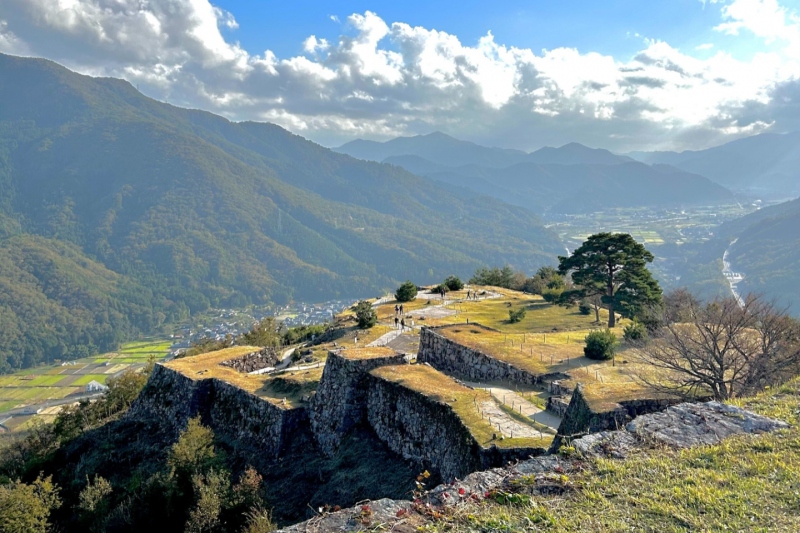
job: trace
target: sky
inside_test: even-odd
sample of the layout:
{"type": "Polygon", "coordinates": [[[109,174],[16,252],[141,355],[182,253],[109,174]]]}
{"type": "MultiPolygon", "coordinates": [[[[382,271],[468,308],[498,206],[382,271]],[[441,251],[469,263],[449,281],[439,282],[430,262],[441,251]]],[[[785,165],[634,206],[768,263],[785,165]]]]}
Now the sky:
{"type": "Polygon", "coordinates": [[[0,53],[48,58],[84,74],[125,78],[146,95],[181,106],[207,110],[234,120],[269,121],[329,147],[358,138],[380,140],[439,131],[482,144],[529,150],[575,142],[616,151],[701,149],[762,132],[786,132],[800,129],[800,0],[670,0],[542,1],[486,0],[377,2],[362,1],[178,0],[0,0],[0,53]]]}

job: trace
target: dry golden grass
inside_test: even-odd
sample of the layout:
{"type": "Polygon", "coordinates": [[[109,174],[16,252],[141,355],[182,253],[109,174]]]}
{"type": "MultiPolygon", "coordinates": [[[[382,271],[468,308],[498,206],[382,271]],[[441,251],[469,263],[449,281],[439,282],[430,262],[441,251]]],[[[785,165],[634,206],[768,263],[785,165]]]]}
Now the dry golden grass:
{"type": "Polygon", "coordinates": [[[396,383],[427,396],[439,402],[448,404],[459,417],[479,444],[485,447],[495,444],[499,447],[507,448],[522,447],[548,447],[552,439],[549,437],[541,438],[519,438],[499,440],[493,440],[492,435],[497,431],[487,420],[483,419],[477,406],[488,401],[494,401],[489,393],[483,390],[472,389],[458,383],[448,376],[426,365],[396,365],[378,368],[371,372],[374,376],[396,383]]]}
{"type": "Polygon", "coordinates": [[[258,395],[266,398],[272,401],[282,403],[286,399],[286,405],[290,407],[296,407],[302,404],[303,397],[308,395],[317,389],[324,367],[305,370],[300,370],[293,372],[287,372],[269,379],[265,381],[263,387],[256,391],[258,395]]]}
{"type": "Polygon", "coordinates": [[[360,348],[350,348],[344,349],[339,352],[338,353],[343,357],[350,360],[363,360],[394,356],[398,354],[393,349],[385,347],[364,347],[360,348]]]}

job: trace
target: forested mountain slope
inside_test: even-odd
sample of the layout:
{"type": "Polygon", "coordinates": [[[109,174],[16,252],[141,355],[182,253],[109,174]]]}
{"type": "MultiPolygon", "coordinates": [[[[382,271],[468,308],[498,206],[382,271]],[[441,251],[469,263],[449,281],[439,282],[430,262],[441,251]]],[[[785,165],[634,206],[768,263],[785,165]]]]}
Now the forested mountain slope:
{"type": "MultiPolygon", "coordinates": [[[[208,113],[182,109],[144,97],[125,81],[84,77],[48,61],[0,55],[0,221],[10,228],[2,242],[31,235],[46,237],[36,244],[61,257],[60,243],[70,243],[79,260],[108,270],[118,287],[145,287],[154,297],[147,305],[170,320],[212,305],[231,306],[270,301],[282,302],[292,298],[319,301],[336,297],[373,295],[405,278],[431,282],[451,273],[470,274],[477,266],[508,262],[527,271],[552,261],[562,248],[559,240],[529,211],[458,189],[452,190],[393,166],[361,161],[331,151],[270,124],[234,123],[208,113]]],[[[10,343],[29,338],[40,322],[19,320],[27,328],[10,343]]],[[[80,314],[93,306],[79,296],[66,306],[80,314]]],[[[131,328],[144,330],[154,322],[143,318],[131,328]]],[[[109,297],[118,299],[121,288],[108,288],[109,297]]],[[[15,314],[16,306],[3,307],[4,314],[15,314]]],[[[44,357],[62,356],[51,349],[44,357]]]]}
{"type": "Polygon", "coordinates": [[[746,276],[739,286],[743,292],[758,292],[777,299],[784,305],[790,305],[794,314],[800,314],[800,232],[800,199],[765,208],[742,219],[741,222],[750,222],[742,229],[736,231],[731,235],[738,239],[730,249],[729,258],[735,271],[741,271],[746,276]]]}

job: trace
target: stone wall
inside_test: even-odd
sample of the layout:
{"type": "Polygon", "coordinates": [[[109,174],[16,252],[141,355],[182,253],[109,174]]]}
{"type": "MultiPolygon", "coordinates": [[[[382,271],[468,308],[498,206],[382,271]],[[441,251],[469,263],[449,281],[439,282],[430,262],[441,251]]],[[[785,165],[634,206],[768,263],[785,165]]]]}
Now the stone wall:
{"type": "Polygon", "coordinates": [[[273,367],[279,362],[280,356],[274,347],[266,347],[261,350],[228,360],[219,363],[224,366],[230,367],[242,373],[247,373],[266,368],[273,367]]]}
{"type": "Polygon", "coordinates": [[[380,439],[387,443],[389,448],[407,458],[426,465],[439,472],[443,480],[448,481],[482,468],[481,448],[449,405],[434,401],[419,393],[395,383],[372,376],[367,398],[367,420],[380,439]]]}
{"type": "Polygon", "coordinates": [[[402,354],[386,357],[356,360],[351,360],[335,352],[329,352],[325,367],[316,392],[309,406],[309,418],[314,436],[323,453],[330,456],[334,453],[348,431],[357,424],[366,420],[367,375],[369,371],[382,366],[403,364],[407,364],[402,354]]]}
{"type": "Polygon", "coordinates": [[[387,443],[388,447],[408,459],[427,465],[439,473],[444,481],[448,482],[463,477],[476,470],[502,466],[509,462],[547,453],[545,448],[499,448],[495,446],[484,448],[479,444],[449,404],[441,402],[391,381],[370,375],[367,399],[367,420],[380,439],[387,443]]]}
{"type": "Polygon", "coordinates": [[[277,458],[288,444],[291,434],[307,417],[307,412],[304,408],[284,409],[226,382],[213,379],[213,401],[209,403],[208,418],[217,438],[225,440],[234,448],[246,448],[271,458],[277,458]]]}
{"type": "MultiPolygon", "coordinates": [[[[439,333],[436,328],[423,327],[421,331],[419,352],[417,358],[418,362],[428,363],[439,371],[455,375],[467,381],[487,382],[496,381],[515,383],[523,385],[538,385],[544,380],[569,378],[562,373],[544,374],[536,374],[499,360],[480,351],[461,345],[439,333]]],[[[479,328],[490,329],[476,323],[464,324],[464,328],[479,328]]]]}
{"type": "Polygon", "coordinates": [[[308,417],[305,409],[283,409],[238,387],[213,378],[194,380],[159,363],[155,368],[145,388],[125,416],[134,418],[156,420],[170,429],[176,439],[178,435],[187,425],[190,418],[200,416],[203,422],[213,429],[216,437],[227,442],[237,448],[247,448],[271,458],[276,458],[285,446],[292,431],[308,417]]]}

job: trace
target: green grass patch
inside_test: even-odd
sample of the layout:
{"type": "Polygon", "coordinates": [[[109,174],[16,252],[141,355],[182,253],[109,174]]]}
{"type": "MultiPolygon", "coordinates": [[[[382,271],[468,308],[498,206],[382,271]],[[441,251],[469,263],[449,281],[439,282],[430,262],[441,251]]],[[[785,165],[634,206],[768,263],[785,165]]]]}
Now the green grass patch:
{"type": "Polygon", "coordinates": [[[109,376],[104,374],[88,374],[82,376],[75,381],[72,385],[75,386],[83,386],[87,385],[90,381],[96,381],[104,385],[109,376]]]}
{"type": "Polygon", "coordinates": [[[585,469],[561,478],[561,483],[575,490],[559,497],[526,496],[526,485],[535,481],[521,478],[514,486],[521,498],[505,498],[501,504],[490,499],[479,505],[462,506],[443,520],[426,524],[423,530],[456,532],[479,531],[513,531],[594,532],[619,531],[675,532],[684,531],[800,531],[800,428],[800,378],[791,384],[756,398],[734,402],[761,414],[783,419],[791,424],[791,429],[764,435],[748,435],[731,438],[713,446],[702,446],[687,450],[657,449],[642,452],[623,461],[602,459],[587,462],[585,469]]]}

